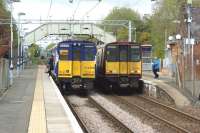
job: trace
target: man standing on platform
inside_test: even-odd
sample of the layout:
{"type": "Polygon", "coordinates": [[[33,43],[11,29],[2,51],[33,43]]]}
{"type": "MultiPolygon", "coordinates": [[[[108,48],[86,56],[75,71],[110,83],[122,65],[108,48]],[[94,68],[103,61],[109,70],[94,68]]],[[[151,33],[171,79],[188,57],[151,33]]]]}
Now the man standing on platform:
{"type": "Polygon", "coordinates": [[[160,69],[160,62],[158,58],[156,57],[155,56],[152,66],[152,70],[154,74],[154,78],[159,78],[159,74],[158,73],[160,69]]]}
{"type": "Polygon", "coordinates": [[[48,71],[50,77],[51,72],[53,69],[53,61],[54,63],[53,55],[51,55],[50,59],[49,57],[48,66],[48,71]]]}

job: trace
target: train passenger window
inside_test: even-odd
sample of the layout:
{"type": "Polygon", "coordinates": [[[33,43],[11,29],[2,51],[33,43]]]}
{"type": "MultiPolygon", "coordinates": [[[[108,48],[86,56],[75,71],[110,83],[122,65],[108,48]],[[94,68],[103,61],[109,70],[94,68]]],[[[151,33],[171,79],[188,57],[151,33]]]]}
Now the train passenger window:
{"type": "Polygon", "coordinates": [[[128,59],[128,53],[127,48],[129,47],[125,46],[120,46],[120,61],[127,61],[128,59]]]}
{"type": "Polygon", "coordinates": [[[81,50],[79,49],[74,49],[73,52],[73,60],[78,61],[80,61],[81,57],[81,50]]]}
{"type": "Polygon", "coordinates": [[[89,48],[89,46],[85,46],[84,51],[85,58],[83,58],[87,61],[91,61],[95,59],[95,57],[96,51],[94,46],[90,46],[89,48]]]}
{"type": "Polygon", "coordinates": [[[68,50],[60,50],[60,60],[68,60],[68,50]]]}
{"type": "Polygon", "coordinates": [[[140,47],[138,46],[131,46],[129,49],[129,61],[140,61],[141,56],[140,55],[140,47]]]}
{"type": "Polygon", "coordinates": [[[107,58],[106,57],[107,61],[118,61],[119,59],[119,47],[117,46],[107,46],[106,56],[107,58]]]}

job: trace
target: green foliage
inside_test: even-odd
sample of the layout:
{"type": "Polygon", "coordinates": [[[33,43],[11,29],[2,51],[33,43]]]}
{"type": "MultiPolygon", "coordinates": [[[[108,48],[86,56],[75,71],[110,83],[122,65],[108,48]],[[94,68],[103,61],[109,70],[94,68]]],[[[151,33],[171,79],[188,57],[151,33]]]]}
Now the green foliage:
{"type": "Polygon", "coordinates": [[[40,54],[40,50],[39,46],[35,44],[31,44],[31,45],[28,49],[29,56],[32,61],[36,59],[37,56],[38,58],[40,54]]]}
{"type": "Polygon", "coordinates": [[[46,50],[48,50],[52,48],[57,44],[54,43],[50,43],[46,48],[46,50]]]}
{"type": "Polygon", "coordinates": [[[164,0],[160,2],[157,2],[157,7],[155,8],[153,16],[151,18],[151,43],[153,44],[154,50],[154,55],[161,58],[164,58],[165,40],[167,39],[167,36],[172,35],[177,33],[177,29],[176,28],[178,24],[174,22],[181,19],[180,18],[179,16],[181,10],[181,6],[182,6],[184,1],[180,0],[164,0]]]}
{"type": "Polygon", "coordinates": [[[117,37],[117,41],[118,40],[124,41],[128,39],[128,30],[125,28],[119,28],[117,31],[117,35],[116,33],[117,37]]]}
{"type": "MultiPolygon", "coordinates": [[[[135,11],[129,8],[121,7],[122,8],[115,7],[108,15],[104,20],[130,20],[132,22],[132,26],[137,28],[137,29],[139,33],[142,29],[142,23],[143,25],[141,18],[140,20],[140,15],[135,11]]],[[[115,32],[113,33],[117,36],[117,40],[128,40],[128,32],[127,28],[120,26],[108,26],[110,27],[106,27],[106,30],[110,32],[115,32]]]]}
{"type": "Polygon", "coordinates": [[[148,32],[141,32],[138,39],[138,42],[145,43],[150,43],[150,33],[148,32]]]}
{"type": "Polygon", "coordinates": [[[193,0],[193,4],[191,4],[195,7],[200,7],[200,1],[198,0],[193,0]]]}

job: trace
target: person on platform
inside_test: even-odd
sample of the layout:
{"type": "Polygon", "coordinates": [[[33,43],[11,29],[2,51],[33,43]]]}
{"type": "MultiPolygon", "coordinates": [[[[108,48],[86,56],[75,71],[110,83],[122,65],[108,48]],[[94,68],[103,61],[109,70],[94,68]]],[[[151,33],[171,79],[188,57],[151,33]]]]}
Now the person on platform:
{"type": "Polygon", "coordinates": [[[154,78],[159,78],[159,74],[158,73],[160,69],[160,62],[158,58],[156,56],[153,61],[152,67],[153,75],[154,73],[154,78]]]}
{"type": "Polygon", "coordinates": [[[51,72],[53,69],[53,65],[54,59],[52,54],[48,61],[48,71],[50,77],[51,72]]]}

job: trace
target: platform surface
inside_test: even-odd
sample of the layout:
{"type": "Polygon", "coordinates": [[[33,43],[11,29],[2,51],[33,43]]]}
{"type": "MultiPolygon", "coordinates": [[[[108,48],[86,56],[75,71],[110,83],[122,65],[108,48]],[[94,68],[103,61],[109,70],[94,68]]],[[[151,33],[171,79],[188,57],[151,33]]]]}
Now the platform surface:
{"type": "Polygon", "coordinates": [[[180,92],[176,85],[175,80],[169,77],[161,75],[160,76],[158,79],[156,79],[153,77],[153,73],[149,73],[150,72],[146,73],[143,73],[143,77],[144,81],[149,81],[155,85],[162,89],[166,92],[167,92],[169,96],[173,98],[177,106],[186,106],[190,104],[191,103],[189,99],[184,95],[180,92]]]}
{"type": "Polygon", "coordinates": [[[35,92],[34,97],[32,109],[29,125],[29,132],[27,133],[82,133],[82,130],[79,125],[68,106],[65,101],[59,90],[51,77],[50,78],[46,72],[45,74],[45,66],[39,66],[37,77],[35,92]]]}
{"type": "Polygon", "coordinates": [[[59,90],[52,79],[45,71],[45,66],[36,66],[34,67],[29,67],[21,72],[18,77],[14,72],[14,80],[13,84],[0,99],[0,133],[81,133],[83,132],[74,116],[63,98],[59,90]]]}
{"type": "Polygon", "coordinates": [[[36,78],[37,72],[37,68],[33,67],[29,69],[25,69],[22,73],[21,71],[19,78],[15,76],[13,84],[13,86],[7,90],[1,98],[0,103],[0,133],[27,133],[28,129],[31,110],[32,106],[32,102],[35,88],[36,78]]]}

